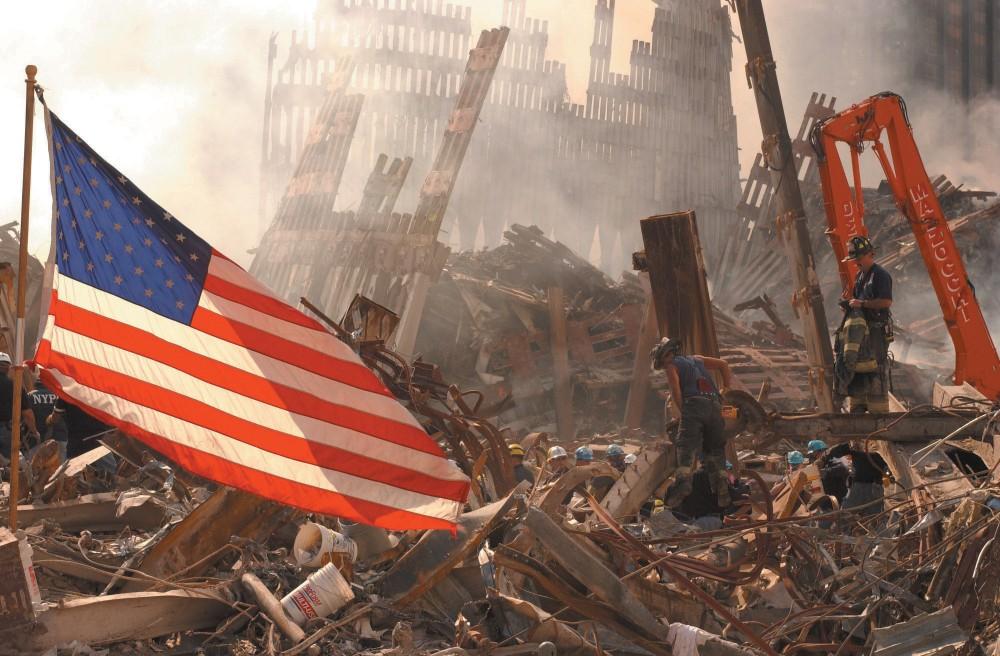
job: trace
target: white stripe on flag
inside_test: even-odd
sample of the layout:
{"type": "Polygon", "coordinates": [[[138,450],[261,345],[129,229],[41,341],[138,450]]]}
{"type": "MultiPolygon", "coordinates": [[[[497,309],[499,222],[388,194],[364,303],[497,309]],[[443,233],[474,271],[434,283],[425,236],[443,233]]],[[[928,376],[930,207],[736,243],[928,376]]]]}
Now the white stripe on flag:
{"type": "MultiPolygon", "coordinates": [[[[191,328],[147,309],[60,275],[58,294],[59,300],[88,311],[117,320],[190,351],[271,381],[311,394],[325,401],[350,407],[364,408],[366,412],[419,427],[410,413],[393,398],[356,388],[330,379],[261,353],[253,352],[241,346],[191,328]]],[[[361,364],[352,351],[351,359],[361,364]]]]}
{"type": "Polygon", "coordinates": [[[462,504],[406,490],[276,455],[158,411],[82,385],[57,371],[49,370],[69,396],[83,403],[159,435],[164,435],[180,446],[217,455],[239,466],[267,473],[287,480],[394,508],[441,519],[452,520],[460,510],[462,504]]]}
{"type": "Polygon", "coordinates": [[[440,457],[382,440],[376,437],[316,419],[293,413],[201,380],[167,365],[69,331],[62,330],[57,326],[48,336],[53,351],[126,376],[137,379],[224,411],[229,415],[284,434],[290,438],[303,439],[355,452],[363,445],[362,455],[414,471],[418,474],[434,478],[459,481],[465,478],[463,474],[440,457]]]}

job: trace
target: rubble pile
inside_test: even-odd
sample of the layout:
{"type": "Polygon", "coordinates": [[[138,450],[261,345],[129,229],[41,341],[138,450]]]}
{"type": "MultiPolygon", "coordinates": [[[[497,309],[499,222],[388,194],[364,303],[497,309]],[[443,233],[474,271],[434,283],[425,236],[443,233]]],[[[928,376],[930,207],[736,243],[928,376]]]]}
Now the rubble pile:
{"type": "MultiPolygon", "coordinates": [[[[429,294],[415,351],[422,358],[438,364],[448,379],[478,390],[493,402],[510,397],[515,401],[498,417],[503,425],[520,430],[554,430],[553,377],[548,291],[560,287],[566,302],[567,347],[574,391],[573,409],[579,433],[590,435],[618,431],[622,423],[648,294],[637,274],[625,271],[617,283],[560,242],[549,240],[537,226],[514,225],[504,233],[505,243],[493,249],[453,254],[429,294]]],[[[716,306],[712,306],[722,356],[729,361],[740,384],[775,410],[796,411],[812,404],[804,344],[778,313],[776,300],[764,294],[738,308],[749,324],[716,306]]],[[[910,406],[928,402],[934,380],[945,376],[944,369],[896,363],[893,373],[894,394],[910,406]]],[[[662,418],[660,393],[667,387],[662,374],[653,373],[642,427],[655,434],[662,418]]],[[[648,354],[639,354],[644,365],[648,354]]]]}
{"type": "Polygon", "coordinates": [[[532,481],[518,482],[506,432],[493,422],[507,402],[486,406],[481,395],[448,383],[435,365],[407,361],[378,341],[358,343],[359,353],[475,483],[456,531],[393,532],[299,512],[196,479],[116,432],[101,434],[96,447],[61,464],[46,441],[28,459],[17,534],[0,528],[0,565],[7,574],[0,584],[0,653],[117,654],[552,654],[953,653],[989,653],[1000,634],[996,611],[1000,598],[999,545],[993,538],[1000,529],[1000,459],[992,447],[998,411],[950,389],[949,414],[963,425],[945,440],[915,443],[882,430],[840,448],[851,458],[882,459],[887,465],[885,498],[846,509],[822,487],[824,468],[845,463],[831,454],[804,466],[788,466],[780,449],[804,446],[756,421],[732,427],[737,444],[758,446],[742,452],[730,475],[733,504],[664,509],[660,501],[675,468],[672,434],[638,443],[611,436],[592,446],[598,457],[552,472],[544,449],[556,441],[544,432],[527,435],[520,443],[532,481]],[[611,460],[608,443],[623,444],[632,457],[620,464],[611,460]]]}

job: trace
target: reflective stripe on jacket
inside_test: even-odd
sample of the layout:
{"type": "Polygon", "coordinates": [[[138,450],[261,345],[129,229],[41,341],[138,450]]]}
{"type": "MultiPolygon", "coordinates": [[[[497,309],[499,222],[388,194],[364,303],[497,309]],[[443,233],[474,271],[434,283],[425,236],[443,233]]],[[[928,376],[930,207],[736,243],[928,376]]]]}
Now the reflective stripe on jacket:
{"type": "Polygon", "coordinates": [[[868,325],[866,321],[862,310],[856,308],[851,310],[841,330],[840,337],[843,348],[843,356],[845,368],[852,373],[870,373],[878,370],[878,364],[872,352],[868,325]]]}

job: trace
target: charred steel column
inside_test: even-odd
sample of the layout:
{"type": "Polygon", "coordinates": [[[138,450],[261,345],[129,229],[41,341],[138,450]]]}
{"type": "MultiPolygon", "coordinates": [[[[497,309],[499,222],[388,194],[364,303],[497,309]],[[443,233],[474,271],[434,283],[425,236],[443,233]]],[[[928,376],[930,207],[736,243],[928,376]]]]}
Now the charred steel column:
{"type": "Polygon", "coordinates": [[[719,357],[719,349],[695,214],[691,211],[654,216],[639,221],[644,247],[644,262],[636,262],[648,272],[651,290],[651,299],[655,312],[660,336],[680,339],[685,353],[719,357]]]}
{"type": "Polygon", "coordinates": [[[761,0],[735,0],[748,61],[746,69],[747,81],[754,90],[763,135],[762,154],[772,174],[777,213],[776,222],[777,232],[786,249],[794,287],[792,298],[793,307],[802,324],[810,370],[810,383],[817,406],[825,413],[833,410],[832,392],[833,358],[821,292],[818,282],[797,174],[797,168],[792,151],[761,0]]]}

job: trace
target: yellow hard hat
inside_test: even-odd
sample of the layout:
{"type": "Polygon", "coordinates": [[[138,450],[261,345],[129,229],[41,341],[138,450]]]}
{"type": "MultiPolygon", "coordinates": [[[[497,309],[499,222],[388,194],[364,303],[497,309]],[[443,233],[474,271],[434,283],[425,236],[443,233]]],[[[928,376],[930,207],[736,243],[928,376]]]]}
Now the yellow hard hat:
{"type": "Polygon", "coordinates": [[[525,452],[524,448],[518,443],[514,443],[509,445],[509,452],[511,456],[524,456],[525,452]]]}

